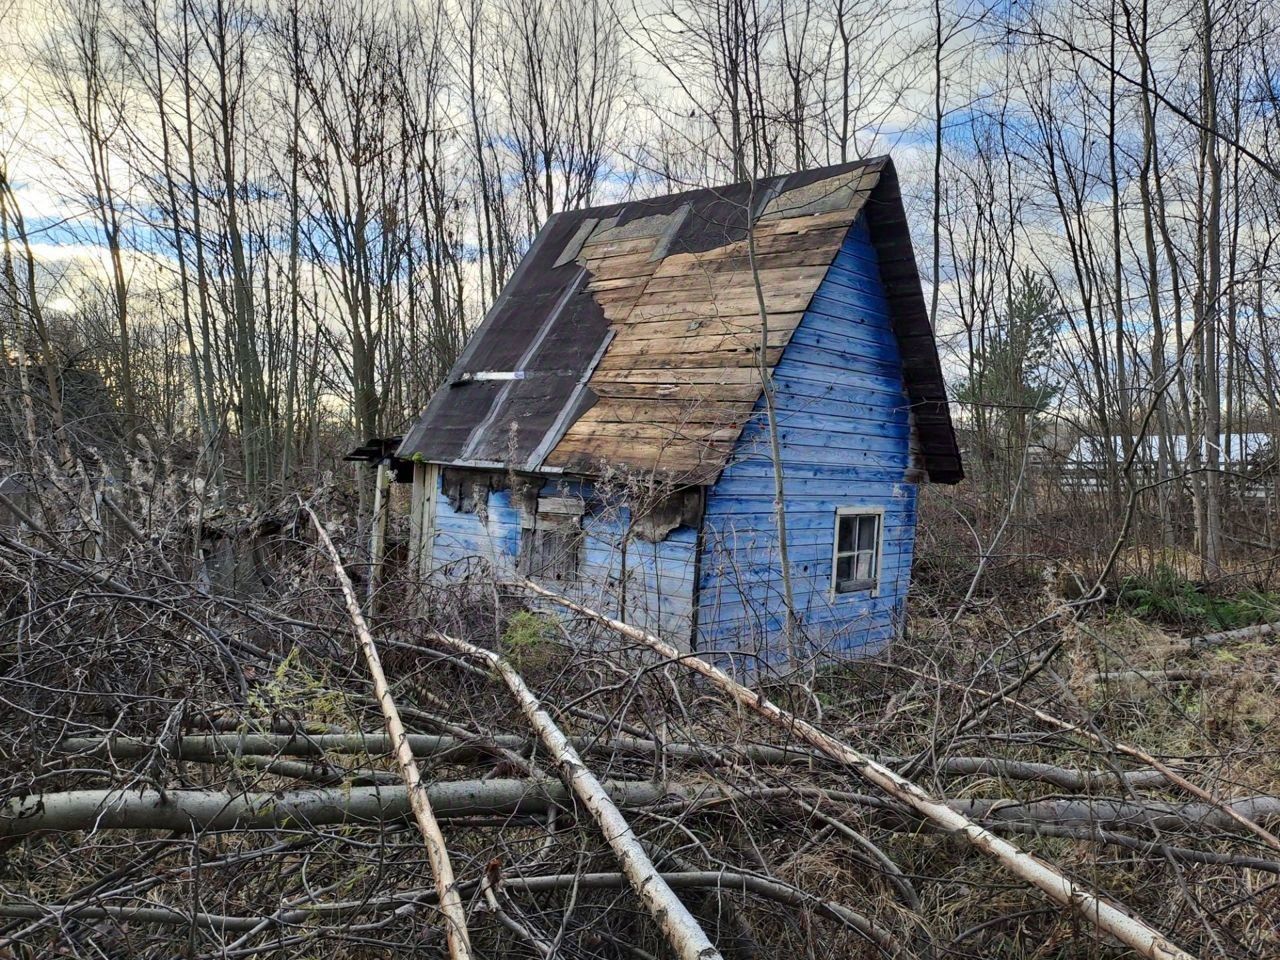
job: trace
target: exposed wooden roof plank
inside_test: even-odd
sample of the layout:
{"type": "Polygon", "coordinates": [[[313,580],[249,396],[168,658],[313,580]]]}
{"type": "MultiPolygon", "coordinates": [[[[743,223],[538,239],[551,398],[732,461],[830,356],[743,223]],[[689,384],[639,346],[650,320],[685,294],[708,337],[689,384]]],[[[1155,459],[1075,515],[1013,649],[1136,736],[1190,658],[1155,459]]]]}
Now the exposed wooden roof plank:
{"type": "Polygon", "coordinates": [[[742,402],[753,405],[759,396],[760,386],[757,378],[754,382],[736,383],[658,383],[639,381],[602,381],[592,385],[593,392],[602,399],[624,400],[643,399],[690,401],[695,403],[742,402]]]}
{"type": "MultiPolygon", "coordinates": [[[[747,367],[758,370],[758,351],[754,346],[746,347],[739,346],[731,349],[715,348],[688,352],[670,351],[625,355],[616,355],[610,350],[596,369],[600,372],[615,370],[682,370],[688,368],[704,368],[713,363],[718,363],[722,368],[731,369],[747,367]]],[[[766,362],[771,369],[781,357],[783,346],[774,346],[767,349],[766,362]]],[[[689,338],[688,342],[696,344],[697,338],[689,338]]]]}
{"type": "MultiPolygon", "coordinates": [[[[761,323],[758,314],[754,312],[748,315],[703,317],[681,319],[635,318],[633,312],[626,342],[618,345],[619,352],[627,352],[654,340],[676,339],[691,336],[714,338],[719,337],[745,338],[754,342],[758,340],[761,323]]],[[[801,310],[793,312],[769,314],[767,318],[770,332],[770,344],[783,346],[805,315],[801,310]]]]}

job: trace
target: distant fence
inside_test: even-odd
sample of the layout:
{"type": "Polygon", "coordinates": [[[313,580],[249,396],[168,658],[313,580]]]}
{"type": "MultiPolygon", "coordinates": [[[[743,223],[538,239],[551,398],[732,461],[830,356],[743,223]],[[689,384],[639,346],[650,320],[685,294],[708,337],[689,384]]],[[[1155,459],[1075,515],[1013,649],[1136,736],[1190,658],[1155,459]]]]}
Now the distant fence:
{"type": "MultiPolygon", "coordinates": [[[[1038,471],[1043,477],[1054,479],[1064,488],[1086,492],[1103,492],[1110,486],[1112,474],[1110,464],[1098,462],[1043,462],[1038,465],[1038,471]]],[[[1260,470],[1256,461],[1245,463],[1235,463],[1219,466],[1226,485],[1235,495],[1251,500],[1265,501],[1276,497],[1278,479],[1273,468],[1260,470]]],[[[1137,485],[1153,487],[1163,480],[1176,492],[1190,495],[1192,481],[1187,464],[1171,464],[1162,471],[1155,463],[1137,462],[1130,467],[1130,474],[1137,485]]]]}

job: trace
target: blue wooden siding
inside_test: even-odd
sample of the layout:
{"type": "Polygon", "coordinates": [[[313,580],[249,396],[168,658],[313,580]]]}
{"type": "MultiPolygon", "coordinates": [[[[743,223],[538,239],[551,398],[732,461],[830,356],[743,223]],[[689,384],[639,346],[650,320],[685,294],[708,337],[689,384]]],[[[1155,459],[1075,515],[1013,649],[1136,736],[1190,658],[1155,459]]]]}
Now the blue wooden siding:
{"type": "MultiPolygon", "coordinates": [[[[865,220],[854,224],[774,371],[785,482],[788,541],[795,599],[806,640],[815,647],[841,652],[881,643],[895,635],[909,584],[916,515],[917,485],[904,479],[910,464],[910,422],[900,357],[865,220]],[[835,511],[843,506],[883,512],[880,581],[876,592],[831,593],[835,511]]],[[[775,482],[762,406],[744,431],[728,467],[708,494],[699,590],[698,645],[703,650],[737,650],[775,661],[782,657],[783,587],[773,506],[775,482]]]]}
{"type": "MultiPolygon", "coordinates": [[[[697,535],[692,527],[679,527],[658,544],[626,536],[629,519],[626,508],[601,507],[590,484],[548,479],[542,489],[544,496],[581,498],[586,508],[582,524],[584,533],[578,579],[574,584],[553,584],[580,601],[646,629],[659,631],[685,645],[692,630],[694,563],[697,535]]],[[[520,548],[521,517],[507,490],[492,490],[483,509],[468,513],[454,508],[438,484],[436,491],[436,528],[432,566],[450,576],[463,576],[472,565],[506,574],[514,573],[520,548]]]]}

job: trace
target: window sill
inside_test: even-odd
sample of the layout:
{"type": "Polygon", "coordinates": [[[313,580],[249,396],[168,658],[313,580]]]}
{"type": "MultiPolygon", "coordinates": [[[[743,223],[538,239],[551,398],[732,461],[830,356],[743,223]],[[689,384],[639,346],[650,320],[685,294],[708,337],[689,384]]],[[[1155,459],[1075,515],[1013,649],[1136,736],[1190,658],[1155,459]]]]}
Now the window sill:
{"type": "Polygon", "coordinates": [[[869,591],[873,592],[877,590],[879,584],[874,580],[863,580],[861,581],[846,581],[836,584],[834,591],[837,597],[844,596],[855,593],[865,592],[869,591]]]}

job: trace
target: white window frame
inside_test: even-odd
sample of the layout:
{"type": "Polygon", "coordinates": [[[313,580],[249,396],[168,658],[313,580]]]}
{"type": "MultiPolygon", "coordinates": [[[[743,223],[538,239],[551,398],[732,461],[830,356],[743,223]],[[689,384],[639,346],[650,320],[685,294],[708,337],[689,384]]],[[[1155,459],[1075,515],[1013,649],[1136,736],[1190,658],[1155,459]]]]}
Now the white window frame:
{"type": "Polygon", "coordinates": [[[830,595],[832,600],[862,596],[877,597],[880,592],[883,562],[884,544],[884,509],[848,506],[836,508],[833,526],[830,595]],[[856,551],[839,551],[839,536],[841,521],[847,517],[874,517],[876,521],[874,567],[872,579],[863,586],[858,586],[841,591],[837,577],[840,556],[852,556],[856,551]]]}

